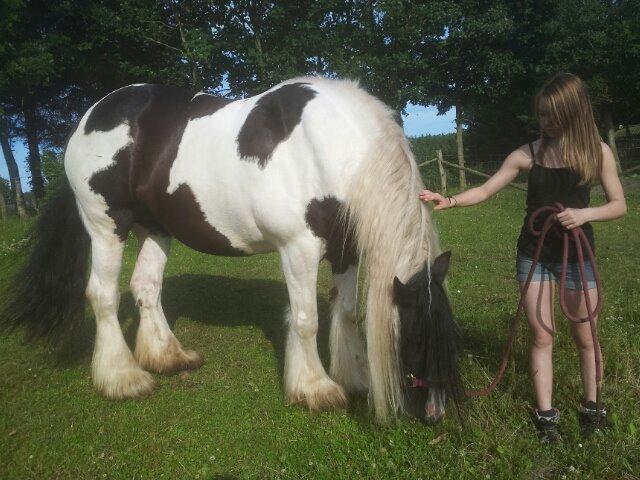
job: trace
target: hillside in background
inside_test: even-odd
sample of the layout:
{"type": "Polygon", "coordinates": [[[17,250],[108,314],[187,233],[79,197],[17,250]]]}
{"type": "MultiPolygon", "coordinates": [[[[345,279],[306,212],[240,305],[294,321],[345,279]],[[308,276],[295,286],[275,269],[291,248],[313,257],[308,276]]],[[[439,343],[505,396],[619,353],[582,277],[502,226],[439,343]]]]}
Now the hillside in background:
{"type": "Polygon", "coordinates": [[[421,163],[429,159],[435,158],[437,150],[441,149],[443,151],[443,155],[452,157],[456,155],[456,138],[455,133],[448,133],[450,134],[426,135],[410,138],[411,143],[414,154],[418,163],[421,163]]]}

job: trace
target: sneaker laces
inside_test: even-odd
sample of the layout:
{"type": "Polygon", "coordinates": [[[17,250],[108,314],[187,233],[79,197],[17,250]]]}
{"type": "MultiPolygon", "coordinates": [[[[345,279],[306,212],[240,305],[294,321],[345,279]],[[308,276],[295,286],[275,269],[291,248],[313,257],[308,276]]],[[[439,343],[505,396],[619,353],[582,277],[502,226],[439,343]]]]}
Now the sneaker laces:
{"type": "Polygon", "coordinates": [[[606,407],[602,404],[598,412],[596,402],[588,401],[589,402],[584,402],[579,405],[579,412],[587,415],[594,416],[598,415],[602,417],[606,417],[607,413],[606,407]]]}
{"type": "Polygon", "coordinates": [[[557,409],[553,408],[546,411],[539,411],[538,409],[534,409],[534,414],[536,422],[541,426],[548,427],[555,426],[559,421],[560,417],[560,413],[557,409]]]}

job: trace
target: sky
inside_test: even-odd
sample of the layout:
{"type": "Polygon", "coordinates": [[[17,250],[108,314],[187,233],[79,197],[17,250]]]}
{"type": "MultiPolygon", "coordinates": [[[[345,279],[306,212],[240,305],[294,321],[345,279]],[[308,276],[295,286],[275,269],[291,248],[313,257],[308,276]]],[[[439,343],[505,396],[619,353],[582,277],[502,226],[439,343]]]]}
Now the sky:
{"type": "MultiPolygon", "coordinates": [[[[406,109],[406,113],[403,117],[405,134],[410,137],[418,136],[428,134],[438,134],[455,132],[455,111],[451,110],[443,115],[437,115],[437,109],[434,107],[426,107],[409,104],[406,109]]],[[[27,150],[25,145],[19,141],[13,143],[13,152],[19,167],[23,191],[30,191],[28,169],[26,164],[27,150]]],[[[0,176],[8,180],[8,175],[7,166],[1,150],[0,151],[0,176]]]]}

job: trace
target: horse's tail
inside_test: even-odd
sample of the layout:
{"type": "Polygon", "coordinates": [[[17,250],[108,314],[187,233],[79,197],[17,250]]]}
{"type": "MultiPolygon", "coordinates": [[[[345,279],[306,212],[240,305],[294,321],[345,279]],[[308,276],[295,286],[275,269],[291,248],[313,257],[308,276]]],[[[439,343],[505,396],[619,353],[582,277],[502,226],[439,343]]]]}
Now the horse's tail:
{"type": "Polygon", "coordinates": [[[439,251],[437,234],[431,223],[429,211],[419,200],[419,193],[423,186],[419,171],[407,140],[402,130],[393,119],[391,112],[379,102],[372,98],[372,110],[379,116],[380,131],[354,175],[346,197],[345,216],[354,235],[363,258],[368,284],[366,318],[366,328],[368,359],[370,368],[370,391],[377,419],[384,422],[403,409],[404,397],[398,345],[400,331],[398,311],[392,300],[392,287],[394,275],[405,281],[439,251]]]}
{"type": "Polygon", "coordinates": [[[27,342],[42,338],[54,343],[67,343],[70,335],[77,335],[84,330],[85,288],[89,246],[89,237],[82,223],[74,195],[67,180],[64,176],[62,183],[43,206],[39,215],[28,236],[26,248],[27,257],[22,266],[8,283],[3,295],[0,310],[0,328],[12,330],[20,326],[25,326],[27,342]]]}

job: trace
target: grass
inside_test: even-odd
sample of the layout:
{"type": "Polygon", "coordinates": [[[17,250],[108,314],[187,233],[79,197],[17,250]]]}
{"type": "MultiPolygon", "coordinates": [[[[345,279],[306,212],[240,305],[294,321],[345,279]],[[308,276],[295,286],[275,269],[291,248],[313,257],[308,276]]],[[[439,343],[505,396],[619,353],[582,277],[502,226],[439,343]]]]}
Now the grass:
{"type": "MultiPolygon", "coordinates": [[[[175,376],[156,376],[161,388],[145,400],[117,402],[103,400],[92,389],[87,357],[75,363],[60,363],[48,348],[23,346],[20,333],[0,337],[0,479],[52,478],[95,479],[195,478],[204,479],[249,478],[456,478],[563,478],[640,479],[640,333],[640,276],[637,272],[640,222],[638,197],[629,198],[629,214],[621,221],[595,225],[606,299],[600,329],[606,364],[605,394],[615,425],[604,438],[580,438],[575,410],[581,394],[577,356],[568,334],[567,323],[559,320],[555,358],[555,402],[562,412],[563,443],[554,447],[539,446],[528,415],[533,400],[527,369],[527,336],[522,329],[504,384],[490,397],[466,403],[464,427],[451,415],[439,426],[428,428],[407,418],[391,426],[375,425],[365,401],[356,401],[345,411],[314,413],[284,405],[281,384],[283,341],[282,316],[288,298],[276,254],[234,259],[201,255],[175,243],[165,277],[163,304],[181,342],[203,354],[207,363],[197,372],[175,376]]],[[[496,370],[517,293],[514,277],[514,249],[525,201],[521,192],[507,191],[479,207],[454,210],[436,215],[443,245],[454,252],[448,287],[455,315],[465,334],[461,367],[469,386],[482,387],[496,370]]],[[[0,283],[7,283],[7,267],[14,263],[25,228],[15,223],[4,224],[0,231],[0,283]]],[[[125,259],[120,317],[129,338],[133,338],[136,312],[127,287],[135,257],[135,242],[128,242],[125,259]]],[[[326,360],[330,271],[322,265],[318,290],[321,330],[319,342],[326,360]]]]}

